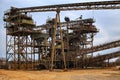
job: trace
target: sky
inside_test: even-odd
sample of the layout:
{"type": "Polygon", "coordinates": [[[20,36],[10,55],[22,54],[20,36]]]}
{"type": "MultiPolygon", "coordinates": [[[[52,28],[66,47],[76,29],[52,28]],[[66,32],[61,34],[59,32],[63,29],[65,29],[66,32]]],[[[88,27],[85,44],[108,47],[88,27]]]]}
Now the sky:
{"type": "MultiPolygon", "coordinates": [[[[95,23],[96,27],[99,29],[99,33],[96,34],[94,40],[94,45],[98,45],[104,43],[113,41],[118,40],[120,39],[120,9],[115,9],[117,10],[94,10],[72,11],[68,11],[62,12],[60,13],[61,17],[61,21],[64,21],[64,17],[66,16],[70,17],[71,20],[73,20],[79,17],[81,16],[79,15],[83,15],[83,18],[94,18],[96,22],[95,23]]],[[[19,8],[29,7],[38,6],[51,5],[58,4],[75,3],[97,1],[107,1],[105,0],[0,0],[0,13],[1,11],[0,16],[0,57],[5,57],[6,49],[6,31],[4,27],[3,17],[4,15],[4,11],[9,10],[11,6],[19,8]]],[[[40,12],[36,13],[32,13],[32,16],[35,21],[37,25],[45,24],[46,20],[49,16],[52,18],[56,17],[55,16],[55,12],[47,12],[43,13],[45,12],[39,13],[40,12]]],[[[109,51],[112,51],[119,50],[120,48],[115,48],[117,49],[112,49],[109,51]]],[[[102,52],[100,53],[106,53],[104,52],[106,51],[102,52]]],[[[108,52],[107,50],[106,52],[108,52]]]]}

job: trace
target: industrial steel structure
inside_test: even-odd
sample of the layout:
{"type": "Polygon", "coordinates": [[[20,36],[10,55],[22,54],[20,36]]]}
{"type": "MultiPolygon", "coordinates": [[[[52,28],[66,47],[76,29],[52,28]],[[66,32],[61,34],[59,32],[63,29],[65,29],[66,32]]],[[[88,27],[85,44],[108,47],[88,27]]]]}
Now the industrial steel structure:
{"type": "MultiPolygon", "coordinates": [[[[6,52],[7,66],[9,66],[9,68],[16,69],[33,69],[46,68],[52,70],[55,68],[61,69],[61,68],[66,70],[68,68],[81,68],[85,66],[90,63],[90,62],[88,63],[89,58],[86,54],[91,54],[91,62],[94,60],[96,61],[97,58],[98,58],[103,60],[108,59],[103,57],[108,55],[106,55],[101,56],[98,57],[93,57],[93,52],[99,51],[120,46],[120,41],[117,41],[105,44],[98,46],[93,46],[93,39],[95,34],[99,31],[94,24],[95,21],[91,18],[85,19],[82,18],[82,16],[77,20],[71,20],[67,17],[65,17],[65,22],[61,22],[60,19],[60,11],[75,10],[89,10],[116,9],[120,9],[120,1],[103,1],[101,2],[89,2],[83,3],[63,4],[57,5],[41,6],[35,7],[21,8],[17,8],[11,7],[11,9],[5,12],[4,17],[6,32],[6,52]],[[56,15],[55,18],[47,20],[46,24],[38,26],[37,27],[35,23],[32,18],[32,16],[27,12],[47,12],[50,11],[56,11],[56,15]]],[[[118,52],[114,54],[116,55],[111,57],[108,57],[111,58],[119,56],[120,56],[120,52],[118,52]]]]}

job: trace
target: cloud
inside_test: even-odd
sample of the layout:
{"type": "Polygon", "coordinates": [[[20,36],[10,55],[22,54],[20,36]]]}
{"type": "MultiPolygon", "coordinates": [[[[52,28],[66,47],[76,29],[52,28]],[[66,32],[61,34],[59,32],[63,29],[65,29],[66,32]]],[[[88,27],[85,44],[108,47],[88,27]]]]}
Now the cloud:
{"type": "Polygon", "coordinates": [[[105,28],[99,27],[100,31],[99,29],[100,32],[95,35],[94,40],[94,45],[96,45],[104,43],[108,41],[110,36],[109,35],[106,31],[106,30],[103,29],[105,28]]]}

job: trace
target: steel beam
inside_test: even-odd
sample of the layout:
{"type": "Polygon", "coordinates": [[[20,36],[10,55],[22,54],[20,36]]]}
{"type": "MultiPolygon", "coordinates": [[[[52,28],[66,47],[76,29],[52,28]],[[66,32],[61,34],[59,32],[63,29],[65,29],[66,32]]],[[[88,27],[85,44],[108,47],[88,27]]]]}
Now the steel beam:
{"type": "Polygon", "coordinates": [[[104,61],[105,60],[115,58],[120,56],[120,51],[115,51],[117,52],[114,52],[107,54],[102,55],[94,57],[95,58],[91,58],[93,59],[89,61],[89,65],[91,63],[100,62],[104,61]],[[94,61],[92,61],[92,60],[93,60],[94,61]],[[90,62],[90,61],[91,61],[91,62],[90,62]]]}
{"type": "Polygon", "coordinates": [[[76,10],[97,10],[104,9],[102,10],[107,9],[120,9],[120,1],[102,1],[100,2],[92,2],[78,3],[64,4],[53,5],[43,6],[31,7],[21,8],[17,8],[15,9],[19,12],[45,12],[52,11],[56,11],[58,7],[61,11],[76,10]]]}

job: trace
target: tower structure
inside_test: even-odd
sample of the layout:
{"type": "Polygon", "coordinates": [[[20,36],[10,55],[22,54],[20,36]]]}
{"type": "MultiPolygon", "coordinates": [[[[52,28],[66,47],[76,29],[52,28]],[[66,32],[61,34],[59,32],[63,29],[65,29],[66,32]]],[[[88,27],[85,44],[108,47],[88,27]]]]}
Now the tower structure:
{"type": "MultiPolygon", "coordinates": [[[[41,6],[34,7],[20,8],[14,8],[12,7],[9,11],[5,12],[4,17],[6,32],[6,53],[7,65],[11,65],[9,67],[13,68],[14,69],[23,69],[36,68],[36,65],[40,65],[43,63],[49,67],[46,67],[52,70],[55,67],[60,68],[58,67],[65,66],[61,68],[67,69],[65,68],[72,64],[74,68],[80,67],[82,65],[83,67],[87,65],[85,60],[87,60],[87,54],[90,53],[101,50],[110,48],[112,46],[108,44],[108,47],[104,46],[100,46],[92,48],[93,44],[93,39],[94,35],[98,32],[97,28],[93,25],[94,21],[93,19],[82,19],[82,17],[77,20],[71,21],[73,20],[67,20],[67,22],[60,22],[60,11],[75,10],[90,10],[109,9],[120,9],[120,1],[103,1],[101,2],[90,2],[82,3],[62,4],[57,5],[41,6]],[[34,23],[32,18],[26,13],[31,12],[47,12],[50,11],[56,11],[56,16],[54,19],[52,24],[46,24],[43,26],[48,26],[48,28],[41,29],[35,30],[36,26],[34,23]],[[67,30],[62,29],[62,26],[66,27],[67,30]],[[44,30],[47,31],[45,34],[44,30]]],[[[114,43],[114,46],[112,45],[114,48],[116,44],[117,43],[114,43]]]]}
{"type": "Polygon", "coordinates": [[[5,21],[6,35],[6,55],[7,63],[10,62],[8,65],[10,65],[10,63],[12,64],[13,65],[9,66],[15,69],[18,69],[32,67],[32,64],[31,66],[33,59],[33,48],[34,44],[32,43],[34,43],[31,37],[32,31],[33,33],[33,28],[36,27],[33,21],[31,16],[29,15],[28,17],[27,13],[17,13],[15,8],[11,8],[9,11],[5,12],[4,21],[5,21]]]}
{"type": "MultiPolygon", "coordinates": [[[[80,63],[79,62],[81,58],[83,60],[81,61],[85,61],[84,59],[88,57],[86,56],[88,55],[84,54],[85,52],[87,53],[85,50],[86,48],[90,48],[93,47],[93,40],[94,36],[98,31],[98,30],[93,23],[94,23],[94,21],[92,18],[86,19],[84,19],[80,18],[80,19],[73,21],[67,22],[66,27],[67,31],[64,36],[64,43],[69,45],[69,51],[66,52],[69,54],[65,54],[68,56],[67,59],[68,60],[72,60],[74,64],[74,67],[77,67],[77,63],[78,64],[84,65],[80,63]],[[79,54],[80,54],[80,56],[76,56],[79,54]],[[73,55],[71,55],[71,54],[75,54],[73,55]],[[68,25],[69,23],[69,27],[68,25]],[[70,53],[70,55],[69,57],[69,55],[70,53]]],[[[65,24],[66,23],[62,24],[65,25],[65,24]]],[[[68,50],[67,47],[66,49],[68,50]]],[[[84,63],[86,62],[84,62],[82,62],[84,63]]]]}

